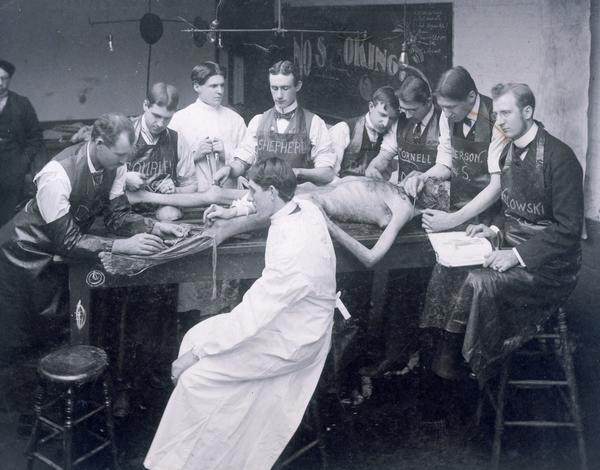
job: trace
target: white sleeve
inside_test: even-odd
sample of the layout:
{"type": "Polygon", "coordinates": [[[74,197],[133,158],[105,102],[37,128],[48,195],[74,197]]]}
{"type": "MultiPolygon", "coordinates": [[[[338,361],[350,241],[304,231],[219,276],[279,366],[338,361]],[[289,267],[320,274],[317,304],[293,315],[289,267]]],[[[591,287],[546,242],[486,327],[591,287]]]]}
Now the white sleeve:
{"type": "Polygon", "coordinates": [[[336,156],[333,150],[329,132],[325,123],[319,116],[314,115],[309,133],[309,137],[312,145],[311,156],[315,168],[321,168],[325,167],[334,168],[336,164],[336,156]]]}
{"type": "Polygon", "coordinates": [[[126,172],[127,174],[126,166],[122,165],[117,169],[115,178],[112,185],[109,195],[109,199],[112,200],[125,194],[126,172]]]}
{"type": "Polygon", "coordinates": [[[233,157],[241,160],[250,165],[254,164],[256,157],[257,132],[262,114],[253,117],[249,124],[239,147],[233,151],[233,157]]]}
{"type": "Polygon", "coordinates": [[[168,128],[169,128],[179,133],[181,131],[181,127],[180,123],[181,119],[181,112],[183,111],[177,111],[173,116],[168,126],[168,128]]]}
{"type": "Polygon", "coordinates": [[[68,213],[70,208],[70,202],[69,197],[72,190],[70,180],[63,167],[57,161],[50,161],[35,177],[34,181],[37,187],[36,197],[36,201],[42,217],[45,222],[49,223],[62,217],[68,213]]]}
{"type": "Polygon", "coordinates": [[[332,144],[332,148],[336,158],[336,163],[334,169],[336,174],[339,173],[345,150],[350,142],[350,130],[348,125],[346,122],[342,121],[329,128],[329,134],[332,144]]]}
{"type": "Polygon", "coordinates": [[[452,168],[452,147],[451,136],[448,121],[448,119],[442,111],[439,120],[439,126],[440,132],[439,141],[437,149],[436,164],[441,164],[450,169],[452,168]]]}
{"type": "Polygon", "coordinates": [[[397,155],[398,151],[397,137],[397,133],[398,121],[396,121],[385,135],[382,141],[381,147],[381,151],[385,152],[386,154],[390,154],[397,155]]]}
{"type": "Polygon", "coordinates": [[[488,150],[488,171],[490,174],[497,173],[501,173],[500,162],[500,157],[504,148],[510,141],[502,132],[496,125],[494,125],[492,134],[492,138],[488,150]]]}
{"type": "Polygon", "coordinates": [[[194,158],[194,152],[185,138],[180,134],[178,134],[178,144],[177,153],[178,157],[177,168],[177,174],[179,181],[179,186],[186,186],[190,184],[196,183],[196,176],[194,158]]]}

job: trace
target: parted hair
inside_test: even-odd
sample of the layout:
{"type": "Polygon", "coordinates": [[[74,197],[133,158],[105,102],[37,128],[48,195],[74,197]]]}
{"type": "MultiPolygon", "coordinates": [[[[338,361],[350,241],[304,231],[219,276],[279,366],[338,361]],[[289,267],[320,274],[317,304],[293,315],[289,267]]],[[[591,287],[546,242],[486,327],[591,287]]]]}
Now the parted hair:
{"type": "Polygon", "coordinates": [[[399,102],[394,90],[391,86],[384,86],[377,89],[373,94],[371,100],[371,101],[375,107],[379,103],[384,104],[384,108],[388,111],[399,111],[399,102]]]}
{"type": "Polygon", "coordinates": [[[160,107],[166,107],[167,111],[172,111],[176,110],[179,102],[179,95],[177,89],[172,85],[167,84],[163,82],[159,82],[152,85],[148,91],[146,99],[149,105],[155,104],[160,107]]]}
{"type": "Polygon", "coordinates": [[[120,135],[124,132],[127,134],[130,143],[133,143],[135,136],[134,128],[131,120],[124,115],[119,113],[108,113],[102,115],[93,123],[91,133],[91,140],[93,141],[98,138],[101,138],[107,146],[114,146],[120,135]]]}
{"type": "Polygon", "coordinates": [[[469,72],[463,66],[456,66],[443,73],[440,78],[435,92],[436,96],[458,101],[465,101],[471,91],[478,93],[478,91],[474,81],[469,72]]]}
{"type": "Polygon", "coordinates": [[[295,63],[289,60],[282,60],[273,64],[269,69],[269,75],[293,75],[294,79],[294,85],[297,85],[300,80],[300,75],[299,70],[295,63]]]}
{"type": "Polygon", "coordinates": [[[408,75],[396,93],[399,99],[406,102],[415,102],[425,104],[431,97],[431,92],[429,84],[421,78],[414,75],[408,75]]]}
{"type": "Polygon", "coordinates": [[[498,83],[491,89],[492,98],[496,99],[505,94],[511,92],[515,97],[520,110],[527,106],[531,106],[535,110],[535,97],[528,84],[508,82],[509,83],[498,83]]]}
{"type": "Polygon", "coordinates": [[[210,61],[207,61],[203,63],[195,66],[192,70],[191,74],[191,78],[192,84],[204,85],[209,78],[216,75],[219,75],[226,79],[226,69],[218,64],[210,61]]]}
{"type": "Polygon", "coordinates": [[[248,171],[248,178],[256,183],[260,187],[265,190],[271,186],[275,187],[278,191],[280,198],[286,202],[290,201],[294,196],[297,184],[296,176],[290,165],[281,158],[271,157],[260,161],[254,164],[248,171]]]}

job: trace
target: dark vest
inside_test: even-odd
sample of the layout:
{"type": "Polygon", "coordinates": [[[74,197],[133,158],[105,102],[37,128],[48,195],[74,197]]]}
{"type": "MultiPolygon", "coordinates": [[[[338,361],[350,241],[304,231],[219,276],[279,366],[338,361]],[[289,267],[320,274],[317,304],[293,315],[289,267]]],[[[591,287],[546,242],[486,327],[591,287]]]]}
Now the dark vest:
{"type": "MultiPolygon", "coordinates": [[[[61,164],[70,180],[71,190],[69,197],[70,207],[69,212],[83,233],[87,232],[93,223],[96,217],[102,213],[109,202],[109,194],[116,175],[116,170],[105,170],[101,184],[95,186],[87,161],[87,142],[66,148],[53,159],[61,164]]],[[[35,198],[32,198],[27,204],[15,217],[2,228],[0,236],[1,255],[12,263],[30,270],[34,274],[40,272],[51,260],[54,252],[53,243],[45,232],[47,224],[42,217],[35,198]]]]}
{"type": "Polygon", "coordinates": [[[399,122],[397,132],[398,164],[398,182],[400,182],[413,171],[425,172],[435,164],[440,133],[439,126],[440,110],[434,107],[433,114],[425,129],[422,131],[420,139],[416,142],[413,138],[413,131],[416,123],[411,119],[404,122],[399,122]]]}
{"type": "Polygon", "coordinates": [[[383,135],[378,135],[377,142],[371,142],[366,128],[366,115],[362,115],[345,121],[350,130],[350,141],[344,152],[340,170],[340,177],[352,175],[357,176],[364,176],[366,169],[371,161],[375,158],[380,151],[383,135]]]}
{"type": "Polygon", "coordinates": [[[480,105],[476,120],[467,136],[462,136],[462,122],[454,123],[449,120],[448,124],[450,129],[453,154],[452,161],[451,194],[451,210],[457,210],[464,206],[489,184],[490,179],[487,165],[488,149],[491,139],[494,124],[492,102],[491,98],[480,94],[480,105]]]}
{"type": "Polygon", "coordinates": [[[304,109],[298,106],[294,115],[283,133],[279,133],[277,127],[274,107],[262,114],[257,131],[256,160],[260,161],[267,158],[276,157],[286,160],[292,168],[313,168],[313,163],[311,157],[311,144],[309,134],[314,113],[304,109]]]}
{"type": "MultiPolygon", "coordinates": [[[[150,145],[146,143],[140,133],[135,144],[133,157],[127,164],[127,170],[141,173],[147,176],[164,175],[169,175],[173,181],[177,183],[177,172],[178,156],[177,152],[178,144],[178,133],[168,128],[161,133],[156,144],[150,145]]],[[[135,120],[135,125],[141,125],[142,115],[135,120]]]]}

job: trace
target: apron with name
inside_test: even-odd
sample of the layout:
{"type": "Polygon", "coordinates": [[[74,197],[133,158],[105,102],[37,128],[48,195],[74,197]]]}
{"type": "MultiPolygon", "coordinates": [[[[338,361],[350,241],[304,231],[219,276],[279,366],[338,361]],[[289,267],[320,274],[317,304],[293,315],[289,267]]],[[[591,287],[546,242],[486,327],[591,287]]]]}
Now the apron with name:
{"type": "Polygon", "coordinates": [[[256,158],[258,162],[275,156],[288,162],[292,168],[313,168],[313,163],[310,155],[312,146],[309,135],[309,131],[314,114],[308,111],[298,107],[283,134],[278,132],[275,113],[273,108],[264,113],[259,124],[257,132],[256,158]]]}
{"type": "MultiPolygon", "coordinates": [[[[480,95],[481,101],[477,118],[466,139],[453,132],[454,124],[449,121],[449,127],[452,133],[451,139],[452,145],[451,206],[451,210],[455,211],[463,207],[488,185],[490,180],[488,169],[488,148],[491,141],[493,124],[490,116],[491,110],[491,105],[486,105],[486,97],[480,95]]],[[[457,124],[462,127],[462,122],[457,124]]]]}
{"type": "Polygon", "coordinates": [[[435,165],[439,140],[439,114],[434,111],[431,119],[421,137],[421,142],[416,142],[411,138],[415,123],[412,119],[404,126],[398,126],[397,144],[398,152],[398,183],[402,182],[409,174],[415,171],[423,173],[435,165]]]}

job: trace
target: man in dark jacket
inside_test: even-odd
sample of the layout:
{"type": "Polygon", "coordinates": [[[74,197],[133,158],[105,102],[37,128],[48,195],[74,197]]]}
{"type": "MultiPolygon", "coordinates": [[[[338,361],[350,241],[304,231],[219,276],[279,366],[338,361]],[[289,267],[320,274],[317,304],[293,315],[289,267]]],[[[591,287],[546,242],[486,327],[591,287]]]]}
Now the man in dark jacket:
{"type": "Polygon", "coordinates": [[[25,176],[37,155],[45,155],[42,133],[35,110],[28,99],[9,90],[10,83],[15,71],[15,67],[12,63],[0,59],[0,191],[0,226],[4,225],[14,214],[16,206],[24,196],[25,176]]]}

